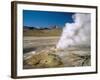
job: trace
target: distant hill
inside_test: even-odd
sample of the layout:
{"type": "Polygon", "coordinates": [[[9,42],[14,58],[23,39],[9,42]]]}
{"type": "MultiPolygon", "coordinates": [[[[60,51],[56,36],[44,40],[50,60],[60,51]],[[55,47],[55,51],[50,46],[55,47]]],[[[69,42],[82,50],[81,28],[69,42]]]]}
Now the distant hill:
{"type": "Polygon", "coordinates": [[[23,28],[25,29],[23,30],[27,30],[38,29],[35,27],[24,26],[23,28]]]}
{"type": "Polygon", "coordinates": [[[55,25],[53,26],[45,27],[37,28],[33,26],[26,26],[22,27],[24,28],[24,31],[31,30],[47,30],[54,29],[58,29],[61,28],[55,25]]]}
{"type": "Polygon", "coordinates": [[[59,29],[60,27],[56,25],[52,25],[54,26],[49,26],[50,29],[59,29]]]}

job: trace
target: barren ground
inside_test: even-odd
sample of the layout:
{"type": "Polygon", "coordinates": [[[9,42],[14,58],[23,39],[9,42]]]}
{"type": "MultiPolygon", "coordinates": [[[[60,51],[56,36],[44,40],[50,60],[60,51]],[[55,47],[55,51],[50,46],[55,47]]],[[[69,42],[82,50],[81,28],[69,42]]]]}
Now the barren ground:
{"type": "MultiPolygon", "coordinates": [[[[61,51],[57,51],[57,55],[60,56],[64,65],[63,67],[68,67],[83,66],[89,66],[91,65],[91,61],[89,60],[91,60],[90,53],[90,47],[82,46],[78,46],[80,47],[71,47],[65,50],[61,51]]],[[[41,52],[39,51],[46,49],[44,50],[48,50],[50,48],[54,47],[57,43],[57,42],[59,39],[59,37],[53,37],[55,36],[47,37],[27,37],[29,36],[23,38],[23,48],[24,46],[23,50],[24,54],[24,59],[22,60],[24,60],[28,57],[34,54],[34,51],[38,52],[36,53],[41,52]]],[[[27,68],[27,65],[24,65],[24,69],[29,68],[27,69],[33,68],[28,66],[27,68]]]]}

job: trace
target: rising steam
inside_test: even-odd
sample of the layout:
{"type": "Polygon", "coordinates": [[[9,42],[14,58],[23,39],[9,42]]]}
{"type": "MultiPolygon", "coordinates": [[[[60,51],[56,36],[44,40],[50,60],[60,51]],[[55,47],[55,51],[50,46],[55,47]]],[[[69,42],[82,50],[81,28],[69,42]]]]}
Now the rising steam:
{"type": "Polygon", "coordinates": [[[72,17],[74,22],[72,23],[66,23],[64,29],[63,27],[63,31],[59,41],[58,40],[58,44],[56,46],[57,48],[62,49],[68,48],[69,46],[78,45],[86,45],[90,46],[90,41],[91,37],[90,39],[91,34],[91,30],[90,25],[91,27],[91,23],[90,19],[91,21],[90,14],[86,13],[76,13],[78,14],[74,14],[72,17]]]}

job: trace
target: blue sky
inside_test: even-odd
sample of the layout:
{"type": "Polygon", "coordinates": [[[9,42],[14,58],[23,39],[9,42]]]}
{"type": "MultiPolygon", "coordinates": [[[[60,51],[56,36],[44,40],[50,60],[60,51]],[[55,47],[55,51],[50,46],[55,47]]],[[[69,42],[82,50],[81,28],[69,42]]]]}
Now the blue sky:
{"type": "Polygon", "coordinates": [[[27,26],[32,27],[32,26],[37,27],[48,27],[56,25],[62,27],[64,27],[65,23],[68,23],[66,22],[71,23],[73,22],[72,17],[72,15],[75,13],[63,12],[57,12],[45,11],[41,11],[27,10],[23,10],[23,26],[27,26]]]}

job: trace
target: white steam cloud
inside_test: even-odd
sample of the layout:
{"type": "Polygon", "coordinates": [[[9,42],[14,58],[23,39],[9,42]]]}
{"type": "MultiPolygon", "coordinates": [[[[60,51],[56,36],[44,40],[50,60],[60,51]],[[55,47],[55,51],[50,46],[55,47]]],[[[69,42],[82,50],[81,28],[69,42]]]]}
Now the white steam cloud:
{"type": "Polygon", "coordinates": [[[73,23],[66,23],[64,29],[63,27],[63,31],[59,41],[58,40],[58,44],[56,46],[57,48],[62,49],[68,48],[69,46],[78,45],[86,45],[90,46],[91,29],[90,25],[91,27],[91,19],[90,14],[86,13],[77,13],[72,16],[72,17],[74,21],[73,23]]]}

